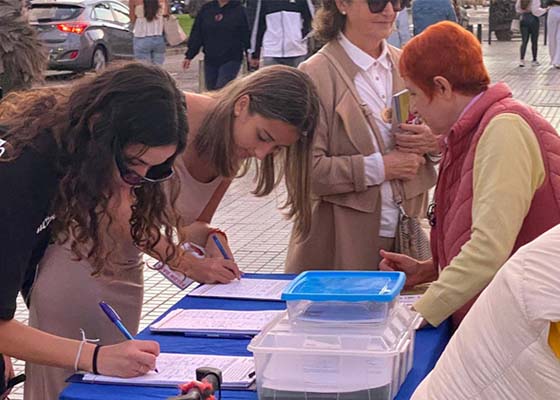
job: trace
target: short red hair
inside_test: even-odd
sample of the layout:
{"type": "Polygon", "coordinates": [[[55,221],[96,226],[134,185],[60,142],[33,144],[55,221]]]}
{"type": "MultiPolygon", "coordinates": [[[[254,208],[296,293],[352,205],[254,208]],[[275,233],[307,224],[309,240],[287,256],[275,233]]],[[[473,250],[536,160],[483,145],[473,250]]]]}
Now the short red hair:
{"type": "Polygon", "coordinates": [[[432,99],[435,88],[433,77],[440,76],[445,78],[451,83],[453,90],[465,95],[475,95],[487,89],[490,82],[490,78],[483,61],[481,45],[472,33],[453,22],[445,21],[431,26],[408,42],[403,49],[399,64],[400,74],[415,83],[428,96],[432,99]]]}

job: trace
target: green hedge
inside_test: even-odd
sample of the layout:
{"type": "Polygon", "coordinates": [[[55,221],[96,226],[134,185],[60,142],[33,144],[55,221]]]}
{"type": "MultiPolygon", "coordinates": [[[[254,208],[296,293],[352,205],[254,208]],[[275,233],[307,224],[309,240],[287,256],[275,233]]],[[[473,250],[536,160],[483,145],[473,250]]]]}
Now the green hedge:
{"type": "Polygon", "coordinates": [[[179,22],[185,33],[189,36],[191,31],[194,20],[191,16],[187,14],[182,14],[184,15],[176,15],[177,18],[179,22]]]}

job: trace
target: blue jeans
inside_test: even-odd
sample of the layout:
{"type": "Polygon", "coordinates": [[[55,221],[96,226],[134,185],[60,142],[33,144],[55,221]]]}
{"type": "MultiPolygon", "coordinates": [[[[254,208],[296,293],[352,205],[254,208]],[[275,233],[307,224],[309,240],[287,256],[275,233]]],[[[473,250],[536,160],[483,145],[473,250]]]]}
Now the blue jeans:
{"type": "Polygon", "coordinates": [[[133,39],[133,47],[134,55],[137,60],[146,61],[150,62],[150,63],[162,65],[165,59],[166,44],[163,35],[157,35],[159,36],[135,37],[133,39]]]}
{"type": "Polygon", "coordinates": [[[206,62],[204,64],[205,79],[206,89],[210,91],[220,89],[228,83],[236,78],[239,72],[241,65],[241,61],[229,61],[225,63],[220,65],[213,65],[206,62]]]}

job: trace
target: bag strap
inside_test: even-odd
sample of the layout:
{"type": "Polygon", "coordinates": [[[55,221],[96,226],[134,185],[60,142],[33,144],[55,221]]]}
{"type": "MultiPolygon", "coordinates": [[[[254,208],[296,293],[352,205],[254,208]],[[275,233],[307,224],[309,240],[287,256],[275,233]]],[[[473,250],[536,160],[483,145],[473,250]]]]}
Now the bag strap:
{"type": "MultiPolygon", "coordinates": [[[[366,103],[360,97],[354,84],[348,74],[335,57],[328,52],[321,50],[320,53],[323,54],[335,69],[346,85],[348,89],[358,104],[370,128],[373,132],[380,151],[383,155],[387,153],[386,147],[377,125],[373,117],[373,113],[366,103]]],[[[395,203],[398,207],[403,215],[407,216],[407,215],[402,205],[403,201],[401,193],[402,183],[392,179],[390,182],[395,203]]]]}

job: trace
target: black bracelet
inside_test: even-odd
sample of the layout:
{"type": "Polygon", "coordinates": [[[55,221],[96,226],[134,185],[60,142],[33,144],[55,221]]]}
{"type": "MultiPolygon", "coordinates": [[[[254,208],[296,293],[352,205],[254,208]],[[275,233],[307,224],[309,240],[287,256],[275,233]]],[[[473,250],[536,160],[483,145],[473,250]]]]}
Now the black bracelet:
{"type": "Polygon", "coordinates": [[[98,375],[99,375],[98,366],[97,367],[98,355],[99,351],[103,345],[101,345],[97,344],[94,350],[92,362],[92,368],[93,374],[98,375]]]}

